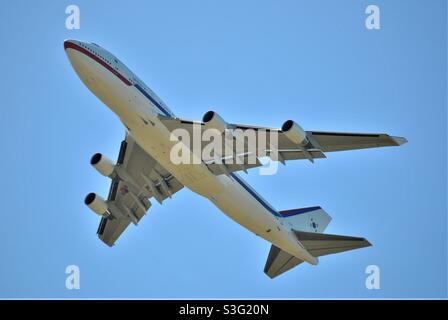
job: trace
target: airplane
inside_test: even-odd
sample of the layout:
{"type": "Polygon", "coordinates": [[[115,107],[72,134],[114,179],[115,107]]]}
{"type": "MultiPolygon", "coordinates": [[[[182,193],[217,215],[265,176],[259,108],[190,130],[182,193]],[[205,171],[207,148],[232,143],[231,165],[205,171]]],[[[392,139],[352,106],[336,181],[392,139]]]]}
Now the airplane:
{"type": "Polygon", "coordinates": [[[277,160],[281,162],[302,159],[312,160],[326,157],[325,153],[358,149],[402,145],[408,141],[404,138],[384,134],[306,131],[292,120],[286,121],[280,129],[228,123],[214,111],[206,112],[201,121],[192,121],[178,118],[156,94],[115,56],[97,44],[75,40],[65,40],[63,44],[67,56],[77,75],[90,91],[117,115],[126,129],[116,164],[99,152],[92,156],[90,163],[100,174],[112,180],[107,200],[94,193],[89,193],[83,202],[101,218],[97,232],[99,239],[111,247],[130,224],[137,224],[151,206],[151,200],[162,203],[184,187],[209,200],[226,215],[239,224],[272,244],[265,266],[264,271],[270,278],[274,278],[304,262],[314,265],[318,264],[318,257],[370,246],[370,242],[361,237],[335,235],[323,233],[332,218],[319,206],[280,211],[275,209],[240,177],[236,172],[262,166],[260,161],[250,164],[223,164],[215,159],[200,160],[198,164],[174,164],[170,157],[170,151],[178,141],[173,141],[171,137],[173,130],[181,128],[191,133],[195,124],[204,130],[210,128],[218,130],[222,133],[235,130],[260,130],[265,129],[278,135],[278,147],[269,151],[269,142],[264,149],[265,154],[276,153],[277,160]]]}

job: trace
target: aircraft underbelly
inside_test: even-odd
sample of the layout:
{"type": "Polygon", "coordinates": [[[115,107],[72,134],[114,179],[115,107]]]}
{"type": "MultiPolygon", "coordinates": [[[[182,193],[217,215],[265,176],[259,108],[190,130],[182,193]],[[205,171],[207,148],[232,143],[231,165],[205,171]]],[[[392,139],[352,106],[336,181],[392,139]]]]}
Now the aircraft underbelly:
{"type": "Polygon", "coordinates": [[[274,216],[268,212],[252,197],[240,187],[236,181],[225,175],[216,176],[203,164],[173,164],[170,158],[170,152],[171,148],[176,142],[169,141],[169,131],[156,119],[151,120],[155,122],[155,126],[142,124],[137,128],[132,128],[131,134],[141,146],[147,152],[178,179],[181,183],[194,192],[207,198],[229,217],[241,225],[264,238],[271,238],[270,233],[274,234],[279,231],[276,227],[278,223],[274,216]]]}

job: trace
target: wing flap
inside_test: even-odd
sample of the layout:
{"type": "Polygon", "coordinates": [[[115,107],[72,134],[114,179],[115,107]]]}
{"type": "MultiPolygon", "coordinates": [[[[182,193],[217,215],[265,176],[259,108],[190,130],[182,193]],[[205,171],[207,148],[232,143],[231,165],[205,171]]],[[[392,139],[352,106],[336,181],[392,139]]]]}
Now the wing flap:
{"type": "Polygon", "coordinates": [[[131,222],[131,220],[124,218],[120,218],[102,217],[97,233],[99,238],[107,245],[111,247],[113,246],[115,242],[125,230],[131,222]]]}

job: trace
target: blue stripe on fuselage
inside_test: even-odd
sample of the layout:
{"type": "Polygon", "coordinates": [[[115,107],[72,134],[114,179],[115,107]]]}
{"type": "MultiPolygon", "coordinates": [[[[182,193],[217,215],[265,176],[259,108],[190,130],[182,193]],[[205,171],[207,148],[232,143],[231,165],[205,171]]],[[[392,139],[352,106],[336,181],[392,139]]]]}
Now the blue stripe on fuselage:
{"type": "Polygon", "coordinates": [[[147,98],[151,101],[153,105],[154,105],[165,115],[169,117],[172,117],[172,115],[163,107],[150,95],[141,87],[137,84],[134,84],[135,87],[147,98]]]}
{"type": "Polygon", "coordinates": [[[318,210],[323,209],[319,206],[314,206],[316,207],[312,207],[296,209],[282,211],[278,212],[284,217],[288,217],[301,214],[318,210]]]}
{"type": "Polygon", "coordinates": [[[289,210],[278,212],[275,210],[261,198],[241,179],[235,174],[234,173],[230,173],[230,174],[234,179],[236,181],[247,191],[264,207],[272,214],[275,216],[279,217],[284,218],[309,212],[321,209],[319,206],[306,208],[297,209],[289,210]]]}
{"type": "Polygon", "coordinates": [[[249,186],[245,184],[246,183],[235,174],[234,173],[230,173],[230,174],[235,181],[236,181],[247,191],[265,208],[272,214],[275,216],[280,217],[282,216],[276,211],[268,204],[255,193],[249,186]]]}

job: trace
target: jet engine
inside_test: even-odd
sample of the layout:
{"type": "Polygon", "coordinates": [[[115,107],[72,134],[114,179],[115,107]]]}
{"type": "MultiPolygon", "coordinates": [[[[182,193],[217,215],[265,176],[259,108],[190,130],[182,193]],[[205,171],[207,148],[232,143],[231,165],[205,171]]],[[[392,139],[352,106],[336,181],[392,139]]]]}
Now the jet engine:
{"type": "Polygon", "coordinates": [[[307,136],[306,131],[301,128],[298,124],[291,120],[287,120],[282,126],[281,129],[287,138],[294,143],[298,145],[304,146],[308,144],[308,140],[307,136]]]}
{"type": "Polygon", "coordinates": [[[99,196],[94,193],[89,193],[86,197],[84,201],[84,202],[92,211],[101,216],[103,216],[107,214],[108,210],[108,206],[106,202],[103,198],[99,196]]]}
{"type": "Polygon", "coordinates": [[[220,133],[224,133],[227,127],[227,123],[215,112],[213,111],[209,111],[203,116],[202,120],[205,124],[206,129],[215,129],[219,131],[220,133]]]}
{"type": "Polygon", "coordinates": [[[90,163],[101,175],[108,177],[110,177],[114,171],[115,167],[115,164],[109,159],[100,153],[97,153],[92,156],[90,163]]]}

